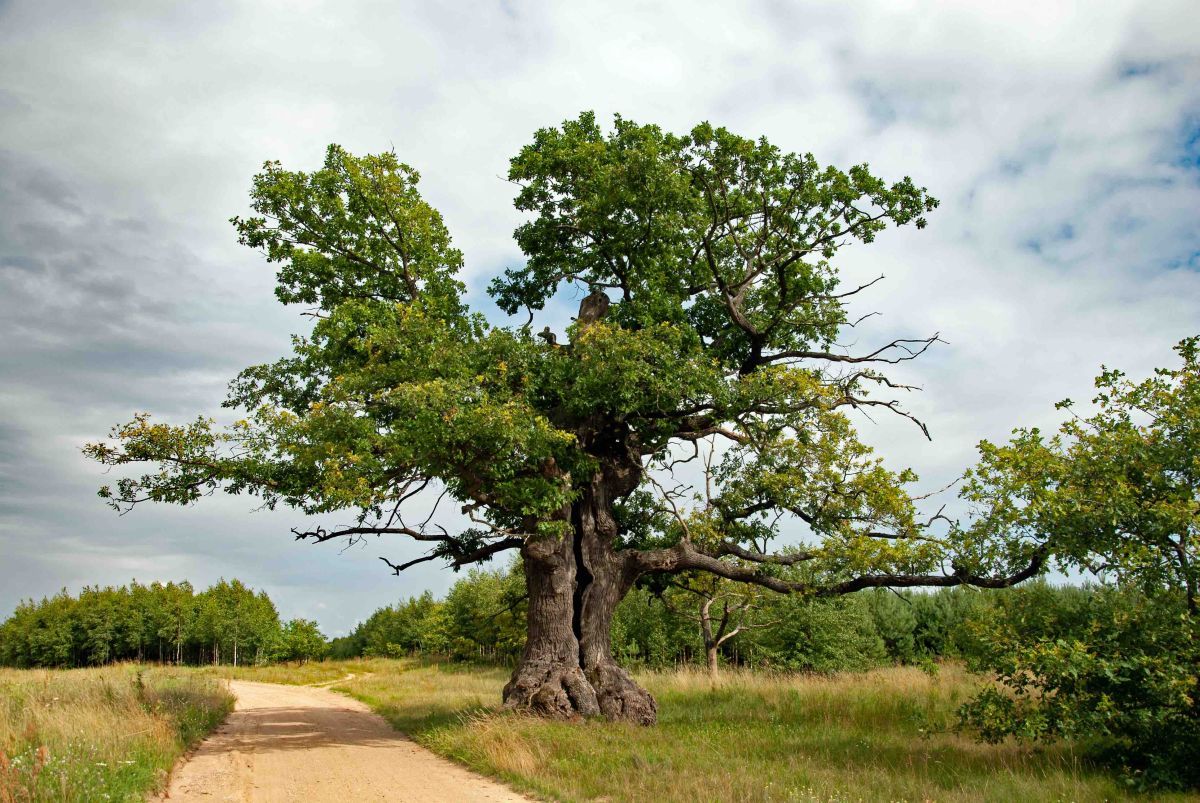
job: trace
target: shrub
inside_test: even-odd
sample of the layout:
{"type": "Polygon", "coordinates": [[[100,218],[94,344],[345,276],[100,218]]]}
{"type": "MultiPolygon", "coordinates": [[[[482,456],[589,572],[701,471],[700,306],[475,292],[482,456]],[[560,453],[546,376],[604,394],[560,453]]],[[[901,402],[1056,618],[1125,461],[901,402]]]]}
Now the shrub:
{"type": "Polygon", "coordinates": [[[1072,598],[1073,605],[1048,606],[1043,592],[1008,595],[989,620],[979,623],[981,653],[974,667],[995,672],[1001,685],[986,690],[960,710],[961,723],[976,728],[987,741],[996,742],[1010,735],[1035,740],[1069,737],[1079,739],[1101,761],[1121,768],[1128,779],[1139,787],[1165,786],[1179,788],[1200,786],[1200,707],[1197,700],[1196,666],[1200,664],[1200,633],[1193,618],[1188,616],[1182,597],[1164,594],[1150,596],[1131,591],[1106,588],[1072,598]]]}

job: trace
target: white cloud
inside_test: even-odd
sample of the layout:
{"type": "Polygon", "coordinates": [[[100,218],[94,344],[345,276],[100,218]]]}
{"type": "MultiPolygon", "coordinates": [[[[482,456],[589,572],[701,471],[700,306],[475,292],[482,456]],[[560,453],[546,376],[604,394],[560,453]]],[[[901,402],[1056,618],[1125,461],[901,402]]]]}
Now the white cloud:
{"type": "Polygon", "coordinates": [[[1187,2],[1037,3],[507,3],[462,5],[366,2],[171,4],[140,2],[88,4],[26,0],[0,5],[0,371],[0,613],[24,595],[153,572],[205,582],[235,573],[277,595],[284,615],[310,615],[337,631],[402,593],[444,587],[453,577],[421,567],[399,582],[378,568],[377,554],[415,554],[415,548],[368,546],[343,555],[291,543],[288,513],[246,515],[246,500],[207,500],[196,507],[112,517],[92,495],[101,479],[75,448],[139,408],[174,417],[217,410],[224,380],[243,365],[279,354],[302,321],[273,303],[270,269],[236,245],[226,219],[244,210],[250,175],[268,157],[299,167],[316,165],[331,140],[358,151],[392,148],[422,172],[424,193],[441,208],[468,260],[472,288],[517,260],[507,161],[534,131],[590,108],[683,129],[704,119],[840,164],[868,161],[885,176],[911,175],[944,201],[924,233],[906,229],[844,254],[848,281],[888,274],[863,302],[885,314],[855,336],[866,343],[939,330],[949,342],[902,372],[927,390],[911,401],[936,434],[932,445],[898,421],[863,427],[895,463],[912,463],[934,484],[969,464],[976,439],[1002,437],[1013,425],[1053,423],[1055,399],[1085,397],[1100,361],[1141,373],[1170,359],[1170,344],[1199,329],[1200,19],[1187,2]]]}

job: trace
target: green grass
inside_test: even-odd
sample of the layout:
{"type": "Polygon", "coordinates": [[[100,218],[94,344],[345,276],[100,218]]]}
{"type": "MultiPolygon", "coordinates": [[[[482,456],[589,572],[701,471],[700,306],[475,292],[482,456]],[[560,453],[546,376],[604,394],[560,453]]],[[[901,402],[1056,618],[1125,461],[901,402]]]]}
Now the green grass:
{"type": "Polygon", "coordinates": [[[921,801],[1200,800],[1195,796],[1132,797],[1119,780],[1081,761],[1068,744],[1033,748],[1014,744],[986,745],[953,730],[956,707],[982,682],[954,664],[933,675],[908,667],[829,677],[727,673],[715,686],[699,672],[643,673],[638,677],[658,698],[661,722],[654,729],[602,722],[556,723],[495,711],[507,670],[375,660],[349,682],[335,686],[370,704],[400,729],[434,751],[537,796],[554,800],[657,801],[805,801],[902,800],[921,801]]]}
{"type": "Polygon", "coordinates": [[[411,661],[367,660],[289,666],[189,670],[195,677],[212,679],[212,675],[270,682],[327,683],[364,701],[426,747],[538,797],[551,800],[638,801],[981,801],[1200,800],[1200,795],[1134,796],[1113,776],[1089,765],[1064,744],[1032,748],[1014,744],[984,745],[954,730],[955,710],[983,681],[950,664],[932,676],[914,668],[894,668],[831,677],[728,672],[715,685],[701,672],[642,673],[637,677],[659,700],[660,724],[651,728],[601,722],[555,723],[496,711],[508,670],[411,661]]]}
{"type": "Polygon", "coordinates": [[[164,785],[171,767],[183,753],[221,723],[232,707],[233,699],[219,681],[192,671],[122,665],[97,669],[61,670],[0,670],[0,803],[35,801],[137,801],[164,785]]]}

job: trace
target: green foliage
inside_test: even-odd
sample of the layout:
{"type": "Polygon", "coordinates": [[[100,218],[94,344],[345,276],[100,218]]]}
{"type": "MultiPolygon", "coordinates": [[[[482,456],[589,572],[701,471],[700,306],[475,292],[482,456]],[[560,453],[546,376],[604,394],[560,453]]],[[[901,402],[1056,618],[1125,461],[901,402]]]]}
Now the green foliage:
{"type": "MultiPolygon", "coordinates": [[[[1200,341],[1191,337],[1175,346],[1183,362],[1179,369],[1156,369],[1154,376],[1139,383],[1126,379],[1121,371],[1105,369],[1096,380],[1095,412],[1086,418],[1075,414],[1050,438],[1035,429],[1018,429],[1008,445],[980,444],[981,461],[969,475],[962,494],[979,512],[964,534],[983,543],[1001,531],[1021,533],[1053,553],[1065,568],[1094,573],[1123,585],[1134,585],[1151,594],[1168,588],[1183,593],[1195,611],[1200,571],[1192,557],[1200,548],[1200,341]]],[[[1070,411],[1075,405],[1068,399],[1057,406],[1070,411]]]]}
{"type": "Polygon", "coordinates": [[[993,743],[1010,735],[1034,741],[1065,737],[1083,741],[1106,762],[1121,768],[1130,781],[1139,786],[1194,787],[1200,785],[1200,711],[1196,668],[1200,663],[1200,627],[1186,612],[1182,597],[1146,596],[1136,591],[1105,588],[1076,598],[1065,608],[1048,608],[1041,594],[1009,594],[990,621],[981,624],[979,667],[995,673],[1004,687],[987,689],[962,708],[961,718],[993,743]]]}
{"type": "Polygon", "coordinates": [[[621,295],[614,316],[622,325],[634,329],[661,323],[684,325],[698,338],[717,346],[708,351],[726,365],[738,366],[756,350],[799,348],[832,341],[845,319],[840,304],[831,296],[838,279],[829,262],[842,244],[850,239],[868,242],[888,225],[925,224],[923,214],[938,204],[908,179],[887,186],[862,164],[846,172],[818,165],[811,155],[786,154],[763,139],[755,141],[703,123],[685,135],[673,135],[654,125],[641,125],[617,116],[612,132],[604,132],[590,112],[557,128],[541,129],[512,161],[509,178],[522,185],[515,206],[537,216],[516,230],[515,239],[529,260],[523,268],[510,270],[491,287],[500,307],[511,314],[523,306],[539,310],[564,281],[618,289],[621,295]],[[743,280],[749,247],[757,248],[756,258],[778,268],[749,290],[740,311],[751,328],[771,335],[757,344],[745,329],[730,326],[728,305],[722,294],[743,280]],[[738,221],[732,236],[712,237],[724,221],[738,221]],[[762,214],[762,242],[749,222],[762,214]]]}
{"type": "Polygon", "coordinates": [[[271,652],[274,660],[305,662],[324,657],[328,650],[328,642],[320,630],[317,621],[303,619],[291,619],[281,627],[276,649],[271,652]]]}
{"type": "Polygon", "coordinates": [[[918,617],[919,609],[912,603],[912,595],[900,595],[887,590],[877,590],[866,596],[871,617],[877,634],[890,658],[897,663],[915,663],[924,658],[917,650],[916,632],[920,624],[918,617]]]}
{"type": "Polygon", "coordinates": [[[82,644],[77,644],[76,630],[77,626],[76,601],[64,590],[52,598],[44,598],[39,605],[28,599],[19,603],[12,616],[0,626],[0,663],[9,666],[29,667],[34,666],[70,666],[75,656],[82,653],[82,644]]]}
{"type": "MultiPolygon", "coordinates": [[[[927,666],[942,659],[982,660],[981,635],[993,618],[1017,603],[1063,623],[1063,631],[1079,637],[1086,628],[1085,620],[1073,613],[1095,591],[1068,586],[1038,584],[988,594],[966,589],[945,589],[934,592],[869,591],[836,599],[758,594],[744,615],[733,618],[728,629],[741,625],[742,630],[719,646],[723,662],[732,665],[823,673],[860,670],[891,663],[927,666]]],[[[517,657],[524,643],[525,588],[519,560],[505,570],[469,571],[452,586],[443,601],[428,592],[374,612],[347,637],[333,640],[329,653],[333,658],[435,656],[509,663],[517,657]]],[[[698,616],[703,598],[676,585],[655,587],[651,584],[633,588],[616,609],[611,634],[613,653],[624,663],[658,669],[690,664],[703,665],[706,656],[698,616]]],[[[719,605],[712,612],[719,619],[719,605]]]]}
{"type": "Polygon", "coordinates": [[[503,570],[471,570],[454,584],[444,600],[436,600],[430,592],[378,610],[357,626],[349,636],[335,640],[331,647],[331,655],[336,658],[367,656],[396,658],[413,655],[440,655],[465,660],[514,660],[525,644],[525,587],[520,561],[503,570]]]}
{"type": "MultiPolygon", "coordinates": [[[[85,587],[76,599],[65,591],[39,602],[24,600],[0,627],[0,665],[23,667],[71,667],[106,664],[126,660],[184,663],[260,663],[270,660],[286,641],[275,606],[264,592],[256,592],[236,580],[219,582],[197,595],[189,583],[133,583],[117,588],[85,587]]],[[[315,639],[321,634],[306,632],[308,657],[320,655],[315,639]]]]}
{"type": "Polygon", "coordinates": [[[242,244],[263,250],[269,262],[281,264],[276,294],[283,303],[304,303],[330,310],[346,300],[379,299],[412,302],[419,295],[446,304],[448,311],[457,311],[457,297],[463,287],[451,278],[461,268],[462,254],[450,246],[450,237],[439,213],[422,200],[416,188],[420,174],[388,153],[358,158],[331,144],[322,170],[310,174],[283,170],[279,162],[267,162],[254,182],[252,206],[259,216],[232,219],[242,244]]]}
{"type": "Polygon", "coordinates": [[[348,652],[353,656],[397,657],[418,652],[441,653],[446,650],[446,642],[440,628],[441,606],[427,590],[421,595],[400,604],[377,610],[365,622],[358,625],[348,639],[353,646],[348,652]]]}
{"type": "Polygon", "coordinates": [[[300,534],[323,540],[375,531],[434,540],[432,555],[458,568],[535,539],[562,536],[571,526],[565,510],[598,477],[628,477],[631,485],[607,495],[625,526],[615,539],[617,548],[645,550],[688,542],[710,559],[705,568],[731,572],[727,545],[757,549],[780,533],[780,519],[798,518],[813,536],[804,583],[825,588],[854,579],[939,571],[954,550],[944,539],[921,536],[907,487],[914,475],[886,469],[857,436],[844,410],[873,406],[899,412],[896,401],[875,396],[897,387],[874,366],[913,357],[933,340],[896,341],[843,367],[849,355],[829,352],[849,317],[834,258],[843,245],[870,242],[888,226],[923,225],[938,202],[909,178],[887,183],[860,164],[845,171],[705,123],[679,135],[617,117],[610,131],[587,114],[541,131],[511,161],[509,177],[519,188],[514,205],[529,216],[514,234],[528,261],[492,282],[490,290],[502,311],[540,310],[559,292],[586,287],[612,303],[604,318],[572,324],[565,344],[542,343],[527,326],[495,327],[463,305],[462,260],[439,214],[420,197],[417,172],[390,153],[355,156],[332,144],[320,169],[306,173],[268,161],[251,185],[252,216],[232,220],[242,244],[259,249],[277,270],[279,300],[314,306],[312,332],[295,338],[291,354],[273,363],[248,367],[232,381],[226,403],[246,416],[228,428],[203,417],[185,425],[160,424],[141,413],[84,452],[108,467],[151,466],[143,474],[121,476],[100,495],[122,511],[144,501],[187,503],[218,489],[315,514],[352,511],[356,526],[300,534]],[[712,477],[719,486],[694,527],[646,504],[651,471],[678,447],[718,433],[735,442],[712,477]],[[472,518],[457,534],[396,521],[401,504],[423,490],[442,491],[472,518]]]}
{"type": "Polygon", "coordinates": [[[984,667],[998,674],[1006,689],[985,693],[963,713],[988,739],[1010,734],[1031,738],[1086,734],[1096,738],[1112,763],[1126,767],[1133,782],[1150,785],[1199,785],[1198,722],[1197,586],[1200,574],[1194,560],[1200,545],[1200,340],[1191,337],[1175,347],[1183,362],[1178,369],[1158,369],[1151,378],[1135,383],[1116,370],[1102,370],[1091,416],[1073,416],[1049,439],[1035,429],[1018,431],[1007,446],[982,443],[980,465],[971,473],[963,495],[978,507],[978,516],[966,531],[971,538],[1001,530],[1017,532],[1056,556],[1065,567],[1094,574],[1118,587],[1093,596],[1075,610],[1048,613],[1040,606],[1019,607],[985,636],[984,667]]]}
{"type": "MultiPolygon", "coordinates": [[[[704,647],[697,622],[667,608],[659,596],[646,588],[635,588],[622,601],[616,609],[612,631],[613,652],[624,662],[656,668],[663,668],[683,663],[704,661],[704,647]]],[[[695,601],[682,594],[667,592],[679,605],[695,608],[695,601]]]]}
{"type": "Polygon", "coordinates": [[[761,614],[775,622],[772,626],[749,633],[740,649],[752,650],[754,664],[798,671],[826,673],[841,671],[861,671],[888,663],[888,655],[883,641],[876,630],[867,598],[861,595],[819,600],[792,595],[768,600],[761,614]]]}
{"type": "Polygon", "coordinates": [[[442,604],[445,641],[452,656],[467,659],[485,656],[512,660],[520,654],[525,642],[525,585],[521,565],[517,561],[506,571],[489,571],[473,569],[455,583],[442,604]]]}
{"type": "MultiPolygon", "coordinates": [[[[895,662],[918,664],[941,658],[969,657],[975,648],[970,628],[975,620],[988,617],[992,606],[1009,595],[1022,592],[1007,590],[985,595],[971,589],[953,588],[930,593],[894,592],[887,590],[876,590],[867,597],[875,629],[884,643],[890,658],[895,662]]],[[[1071,588],[1049,589],[1048,593],[1052,600],[1059,594],[1070,593],[1071,588]]]]}

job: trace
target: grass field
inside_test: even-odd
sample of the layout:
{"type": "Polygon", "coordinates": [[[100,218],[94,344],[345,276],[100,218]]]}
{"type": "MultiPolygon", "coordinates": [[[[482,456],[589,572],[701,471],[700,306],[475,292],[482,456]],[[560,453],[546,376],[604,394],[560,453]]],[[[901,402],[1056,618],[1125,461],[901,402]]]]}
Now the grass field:
{"type": "Polygon", "coordinates": [[[147,792],[161,787],[173,763],[191,746],[222,721],[232,706],[232,698],[218,681],[190,670],[149,669],[123,665],[98,669],[62,670],[0,670],[0,803],[35,801],[113,801],[142,800],[147,792]]]}
{"type": "MultiPolygon", "coordinates": [[[[1031,748],[1014,745],[987,746],[953,730],[956,708],[981,682],[955,665],[944,666],[934,676],[913,668],[895,668],[831,677],[770,675],[729,672],[715,686],[700,672],[644,673],[638,677],[660,701],[660,725],[651,729],[602,722],[556,723],[495,712],[507,670],[393,661],[367,661],[324,664],[336,678],[354,672],[355,679],[332,686],[367,702],[400,729],[431,749],[535,795],[553,800],[660,801],[901,801],[1076,801],[1132,799],[1119,781],[1081,761],[1068,746],[1031,748]]],[[[279,667],[240,673],[281,676],[279,667]]],[[[296,677],[309,677],[317,670],[309,666],[296,677]]],[[[1195,800],[1199,797],[1170,796],[1158,799],[1195,800]]]]}
{"type": "Polygon", "coordinates": [[[368,660],[271,667],[142,671],[129,667],[58,672],[0,672],[0,803],[31,800],[126,800],[159,783],[184,746],[218,723],[230,704],[217,679],[231,677],[269,682],[327,683],[364,701],[425,746],[543,799],[574,801],[997,801],[1200,800],[1200,796],[1131,796],[1118,780],[1087,765],[1067,747],[987,746],[953,730],[955,708],[981,681],[951,664],[932,675],[907,667],[829,677],[728,673],[715,685],[701,672],[642,673],[638,677],[660,701],[660,724],[654,729],[600,722],[556,723],[496,711],[507,670],[409,661],[368,660]]]}

